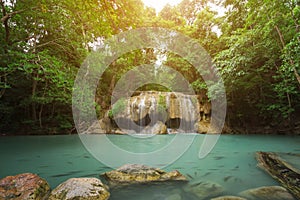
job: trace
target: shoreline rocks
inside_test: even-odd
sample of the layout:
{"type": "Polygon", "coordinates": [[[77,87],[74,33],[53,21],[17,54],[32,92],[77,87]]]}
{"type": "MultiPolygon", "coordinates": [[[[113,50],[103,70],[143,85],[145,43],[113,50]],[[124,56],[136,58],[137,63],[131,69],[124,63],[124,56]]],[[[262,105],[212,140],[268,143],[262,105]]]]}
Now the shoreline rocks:
{"type": "MultiPolygon", "coordinates": [[[[131,195],[136,195],[140,192],[141,197],[153,197],[166,200],[186,200],[195,199],[228,200],[295,200],[296,198],[283,187],[279,186],[268,186],[250,189],[243,191],[238,194],[230,194],[220,184],[208,181],[196,181],[189,184],[186,177],[176,170],[175,171],[167,172],[160,169],[138,164],[127,164],[115,170],[110,171],[100,175],[105,178],[107,182],[111,187],[111,192],[115,195],[114,199],[121,197],[120,194],[125,194],[129,196],[125,197],[131,199],[131,195]],[[128,188],[132,193],[127,194],[128,188]]],[[[97,200],[108,200],[111,195],[108,187],[99,178],[71,178],[62,183],[51,191],[50,187],[47,181],[35,174],[29,173],[25,173],[13,176],[8,176],[0,180],[0,199],[7,200],[97,200]]]]}

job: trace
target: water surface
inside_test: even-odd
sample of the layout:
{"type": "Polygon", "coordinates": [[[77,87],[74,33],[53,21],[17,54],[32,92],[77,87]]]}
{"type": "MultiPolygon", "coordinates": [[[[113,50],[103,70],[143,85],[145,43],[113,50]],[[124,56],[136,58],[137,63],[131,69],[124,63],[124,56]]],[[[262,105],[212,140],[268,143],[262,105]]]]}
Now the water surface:
{"type": "MultiPolygon", "coordinates": [[[[281,152],[284,158],[295,166],[300,167],[300,162],[295,154],[300,154],[300,136],[294,136],[233,135],[222,135],[214,149],[208,156],[203,159],[198,158],[199,150],[205,135],[197,135],[190,148],[176,161],[165,168],[166,171],[174,170],[178,170],[189,177],[191,183],[202,181],[210,181],[215,182],[221,185],[225,188],[227,194],[236,194],[243,190],[263,186],[274,185],[278,185],[278,183],[256,166],[255,151],[266,151],[281,152]]],[[[99,177],[99,174],[111,170],[111,168],[106,166],[93,157],[85,148],[77,135],[67,136],[26,136],[4,137],[0,137],[0,178],[21,173],[30,172],[35,173],[44,178],[49,182],[53,189],[60,183],[72,177],[99,177]]],[[[109,139],[116,145],[123,149],[134,152],[149,152],[167,145],[174,137],[174,135],[163,135],[147,138],[139,138],[123,135],[108,135],[109,139]]],[[[126,196],[131,199],[163,199],[177,191],[181,190],[182,186],[167,185],[163,186],[156,185],[152,186],[130,187],[113,192],[111,199],[122,199],[126,196]]],[[[196,198],[187,194],[182,194],[183,199],[190,200],[196,198]]],[[[102,149],[107,154],[111,153],[105,149],[102,149]]],[[[117,159],[119,155],[110,155],[117,159]]],[[[195,137],[190,135],[186,137],[195,137]]],[[[165,162],[160,164],[164,166],[165,162]]]]}

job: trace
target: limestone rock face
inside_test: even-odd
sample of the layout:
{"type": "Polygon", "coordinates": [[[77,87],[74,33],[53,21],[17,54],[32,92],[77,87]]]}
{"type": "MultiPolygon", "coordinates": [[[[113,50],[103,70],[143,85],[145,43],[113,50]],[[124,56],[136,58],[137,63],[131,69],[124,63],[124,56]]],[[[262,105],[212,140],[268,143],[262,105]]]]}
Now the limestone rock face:
{"type": "Polygon", "coordinates": [[[249,200],[295,200],[295,198],[284,188],[280,186],[269,186],[267,187],[261,187],[247,190],[240,193],[240,196],[247,198],[249,200]]]}
{"type": "Polygon", "coordinates": [[[122,185],[126,185],[140,183],[158,182],[169,181],[187,181],[186,177],[181,174],[180,172],[176,171],[166,172],[162,170],[155,168],[149,167],[144,165],[132,164],[127,164],[115,170],[102,174],[109,183],[111,186],[122,185]]]}
{"type": "Polygon", "coordinates": [[[134,96],[127,100],[126,105],[127,103],[127,109],[117,115],[116,118],[124,116],[136,122],[143,119],[148,115],[155,119],[155,117],[160,118],[164,118],[165,120],[170,119],[174,119],[178,118],[187,121],[198,121],[200,112],[199,108],[199,104],[196,95],[185,95],[181,93],[169,92],[142,92],[139,96],[134,96]],[[166,119],[164,116],[159,116],[165,114],[166,119]]]}
{"type": "Polygon", "coordinates": [[[39,175],[28,173],[24,173],[26,174],[21,174],[14,176],[8,176],[0,180],[0,199],[4,199],[7,200],[11,199],[16,200],[42,200],[46,199],[50,192],[50,187],[48,183],[43,179],[38,176],[39,175]]]}
{"type": "Polygon", "coordinates": [[[96,130],[97,133],[114,133],[116,129],[127,130],[131,130],[131,132],[142,133],[146,133],[163,134],[167,133],[166,129],[176,132],[197,132],[198,128],[197,124],[200,120],[209,121],[209,116],[211,108],[210,103],[199,103],[199,96],[195,95],[191,95],[175,92],[161,92],[147,91],[138,93],[131,97],[118,99],[112,106],[112,108],[105,115],[106,117],[99,121],[102,131],[96,130]],[[106,119],[110,117],[110,121],[106,119]],[[166,127],[162,126],[164,123],[166,127]]]}
{"type": "Polygon", "coordinates": [[[199,183],[195,183],[188,185],[184,188],[185,192],[191,193],[198,197],[200,199],[206,199],[212,197],[216,197],[220,195],[224,192],[224,188],[220,185],[216,183],[208,182],[197,182],[199,183]]]}
{"type": "Polygon", "coordinates": [[[105,200],[109,199],[110,195],[110,194],[107,189],[107,188],[99,179],[95,178],[73,178],[69,179],[65,182],[61,184],[51,192],[51,194],[49,198],[49,200],[105,200]]]}

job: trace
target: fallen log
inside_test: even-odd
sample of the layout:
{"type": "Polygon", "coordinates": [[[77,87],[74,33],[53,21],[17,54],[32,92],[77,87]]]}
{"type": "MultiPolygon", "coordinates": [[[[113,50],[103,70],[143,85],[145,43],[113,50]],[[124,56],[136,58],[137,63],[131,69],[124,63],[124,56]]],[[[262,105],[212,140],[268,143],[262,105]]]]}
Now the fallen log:
{"type": "Polygon", "coordinates": [[[279,157],[277,154],[269,152],[257,152],[256,154],[256,158],[258,162],[258,166],[264,170],[268,173],[275,179],[280,182],[282,186],[286,188],[296,199],[300,199],[300,171],[292,166],[288,163],[279,157]]]}

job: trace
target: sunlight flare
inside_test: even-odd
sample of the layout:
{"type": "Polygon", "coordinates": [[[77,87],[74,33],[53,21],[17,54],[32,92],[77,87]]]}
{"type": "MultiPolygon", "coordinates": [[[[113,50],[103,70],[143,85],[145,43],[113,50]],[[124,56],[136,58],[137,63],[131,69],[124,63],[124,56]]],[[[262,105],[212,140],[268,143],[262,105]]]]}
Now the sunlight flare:
{"type": "Polygon", "coordinates": [[[155,8],[156,12],[160,12],[163,8],[165,5],[169,4],[173,6],[174,5],[180,4],[179,3],[183,0],[162,0],[158,1],[152,0],[142,0],[146,6],[155,8]]]}

